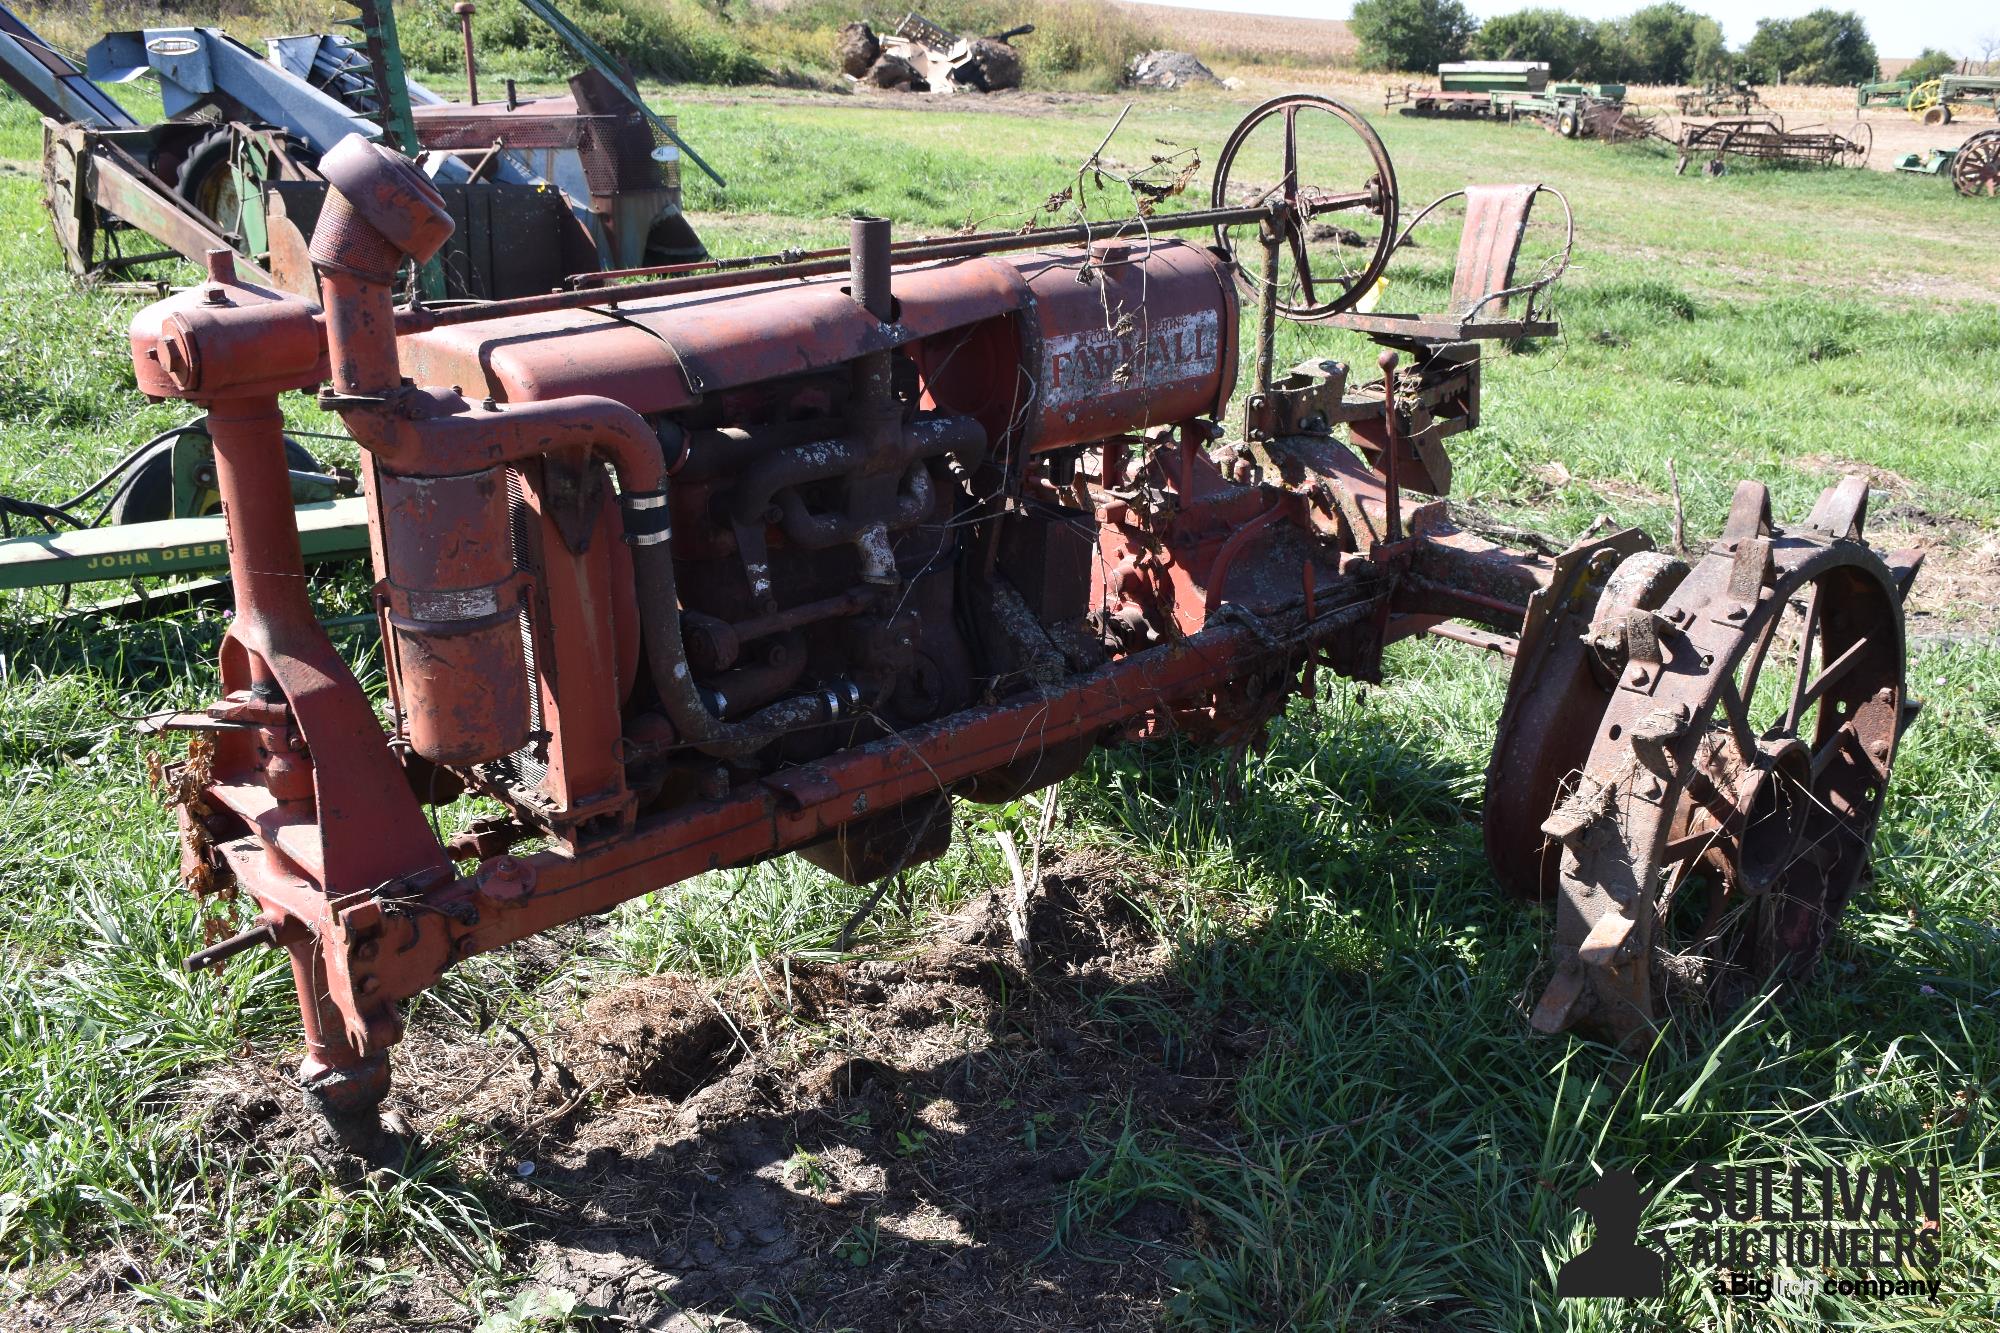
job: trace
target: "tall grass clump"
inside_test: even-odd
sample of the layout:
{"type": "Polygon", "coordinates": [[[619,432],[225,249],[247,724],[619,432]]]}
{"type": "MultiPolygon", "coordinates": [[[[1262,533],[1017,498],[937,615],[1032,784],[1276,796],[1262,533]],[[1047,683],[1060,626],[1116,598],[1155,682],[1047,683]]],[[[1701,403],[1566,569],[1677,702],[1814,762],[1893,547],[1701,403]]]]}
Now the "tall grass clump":
{"type": "MultiPolygon", "coordinates": [[[[768,81],[774,70],[746,41],[744,33],[716,10],[690,0],[567,0],[562,12],[594,41],[642,75],[679,81],[733,85],[768,81]]],[[[479,59],[497,71],[534,79],[563,79],[577,71],[578,59],[549,27],[514,0],[482,0],[473,23],[479,59]]],[[[455,73],[462,69],[463,53],[459,25],[450,0],[412,0],[397,6],[398,30],[406,60],[416,70],[455,73]]]]}
{"type": "Polygon", "coordinates": [[[108,32],[170,26],[219,26],[240,40],[252,42],[271,34],[337,30],[327,26],[341,17],[352,17],[354,11],[337,0],[25,0],[11,5],[19,17],[55,48],[81,64],[85,50],[108,32]]]}

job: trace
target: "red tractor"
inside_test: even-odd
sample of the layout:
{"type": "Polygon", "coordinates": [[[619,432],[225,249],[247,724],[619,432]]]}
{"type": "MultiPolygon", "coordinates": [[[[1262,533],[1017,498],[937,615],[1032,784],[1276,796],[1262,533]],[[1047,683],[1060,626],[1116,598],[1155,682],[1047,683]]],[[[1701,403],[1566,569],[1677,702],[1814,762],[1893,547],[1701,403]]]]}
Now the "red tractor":
{"type": "Polygon", "coordinates": [[[1907,719],[1901,605],[1920,556],[1879,556],[1862,541],[1865,481],[1832,487],[1802,523],[1778,527],[1760,484],[1743,482],[1720,540],[1683,562],[1631,529],[1587,537],[1556,556],[1507,549],[1452,523],[1447,440],[1478,425],[1482,343],[1554,333],[1542,305],[1561,262],[1522,279],[1516,254],[1541,186],[1472,187],[1449,310],[1426,316],[1356,312],[1401,238],[1392,164],[1363,119],[1330,99],[1291,96],[1254,111],[1224,147],[1209,209],[897,245],[885,221],[855,218],[849,251],[480,304],[396,308],[396,275],[444,245],[452,226],[429,184],[390,150],[352,138],[321,163],[331,189],[310,244],[321,303],[239,282],[225,253],[204,285],[146,309],[131,333],[141,387],[210,412],[236,597],[215,704],[156,723],[198,733],[177,778],[187,880],[199,891],[232,883],[260,908],[251,928],[194,956],[204,966],[261,943],[291,952],[306,1031],[305,1087],[338,1120],[364,1124],[384,1094],[401,1005],[463,960],[706,871],[796,852],[853,881],[877,880],[945,849],[954,799],[1001,802],[1074,773],[1094,747],[1179,734],[1231,748],[1251,744],[1320,668],[1376,680],[1387,643],[1430,632],[1510,653],[1514,672],[1491,768],[1485,821],[1495,875],[1522,898],[1555,900],[1553,959],[1534,1025],[1638,1041],[1678,1005],[1720,1000],[1811,966],[1864,867],[1896,744],[1907,719]],[[278,395],[314,390],[361,444],[390,707],[385,721],[312,615],[289,494],[278,395]],[[1271,353],[1279,317],[1356,330],[1380,344],[1379,371],[1321,360],[1278,374],[1271,353]],[[1307,185],[1298,149],[1301,123],[1328,116],[1363,148],[1355,180],[1307,185]],[[471,790],[506,809],[439,837],[427,812],[471,790]],[[1229,430],[1244,297],[1255,300],[1254,355],[1237,430],[1229,430]],[[1329,257],[1312,245],[1335,215],[1349,240],[1329,257]],[[1253,162],[1277,183],[1244,189],[1253,162]]]}

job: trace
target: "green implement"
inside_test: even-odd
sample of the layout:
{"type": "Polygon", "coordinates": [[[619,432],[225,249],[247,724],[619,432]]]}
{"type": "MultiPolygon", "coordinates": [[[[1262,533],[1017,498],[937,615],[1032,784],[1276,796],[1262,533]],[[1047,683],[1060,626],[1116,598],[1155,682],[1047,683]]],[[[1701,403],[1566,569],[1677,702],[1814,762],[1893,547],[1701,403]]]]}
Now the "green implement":
{"type": "MultiPolygon", "coordinates": [[[[116,525],[18,537],[0,541],[0,590],[158,576],[176,577],[226,569],[229,561],[225,519],[215,515],[116,525]]],[[[303,553],[308,561],[355,558],[368,552],[368,535],[365,499],[353,497],[299,506],[296,511],[303,553]]]]}
{"type": "Polygon", "coordinates": [[[1856,86],[1857,107],[1862,108],[1878,105],[1903,106],[1916,84],[1910,79],[1895,79],[1885,81],[1860,83],[1856,86]]]}
{"type": "Polygon", "coordinates": [[[1905,153],[1896,160],[1894,169],[1899,172],[1936,176],[1948,174],[1957,151],[1953,149],[1932,149],[1927,154],[1914,152],[1905,153]]]}

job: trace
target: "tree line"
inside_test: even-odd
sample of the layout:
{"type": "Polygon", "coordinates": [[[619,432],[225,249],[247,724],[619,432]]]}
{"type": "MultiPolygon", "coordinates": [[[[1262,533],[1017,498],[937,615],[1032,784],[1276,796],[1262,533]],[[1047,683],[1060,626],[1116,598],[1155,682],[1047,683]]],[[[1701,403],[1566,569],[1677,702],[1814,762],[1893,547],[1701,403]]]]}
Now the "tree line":
{"type": "Polygon", "coordinates": [[[1458,59],[1543,61],[1555,79],[1657,84],[1698,83],[1744,79],[1761,83],[1850,84],[1877,78],[1879,55],[1862,19],[1854,12],[1822,8],[1798,18],[1760,20],[1753,38],[1739,50],[1730,50],[1718,20],[1675,3],[1653,3],[1621,19],[1591,21],[1554,8],[1529,8],[1479,23],[1460,0],[1357,0],[1351,22],[1364,68],[1425,71],[1458,59]]]}

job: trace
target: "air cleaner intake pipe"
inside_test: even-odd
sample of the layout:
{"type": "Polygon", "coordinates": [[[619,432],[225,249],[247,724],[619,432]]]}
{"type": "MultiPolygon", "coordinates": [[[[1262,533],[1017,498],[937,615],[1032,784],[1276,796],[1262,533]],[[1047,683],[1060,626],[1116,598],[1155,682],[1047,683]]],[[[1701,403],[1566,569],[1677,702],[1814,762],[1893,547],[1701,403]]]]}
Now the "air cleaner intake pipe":
{"type": "MultiPolygon", "coordinates": [[[[861,453],[861,467],[848,479],[848,508],[860,517],[853,536],[865,583],[893,587],[899,580],[888,533],[888,517],[895,508],[901,470],[895,461],[903,446],[902,409],[894,394],[894,354],[884,347],[859,356],[853,364],[850,426],[861,453]]],[[[850,296],[875,319],[888,324],[893,318],[891,224],[885,219],[857,215],[851,222],[850,296]]]]}
{"type": "MultiPolygon", "coordinates": [[[[636,412],[614,399],[585,395],[515,404],[470,405],[457,391],[406,386],[400,375],[391,285],[404,259],[424,262],[449,238],[452,224],[435,189],[404,158],[357,135],[345,139],[323,158],[320,169],[332,187],[312,240],[311,255],[322,280],[333,387],[324,399],[380,467],[375,484],[393,490],[432,481],[461,485],[499,468],[566,448],[585,447],[607,458],[617,476],[650,677],[681,742],[722,758],[746,755],[786,732],[834,721],[860,700],[851,684],[777,702],[737,722],[724,722],[709,710],[687,664],[671,545],[670,498],[664,457],[656,434],[636,412]]],[[[428,605],[476,604],[483,614],[465,620],[465,634],[489,632],[493,583],[468,590],[465,569],[419,558],[412,566],[381,570],[394,589],[415,594],[428,605]]],[[[433,641],[420,645],[455,669],[404,677],[401,704],[406,713],[422,710],[426,701],[408,698],[409,687],[440,687],[473,669],[449,619],[412,625],[433,641]]],[[[502,508],[483,508],[479,532],[459,532],[460,543],[398,542],[399,551],[443,550],[474,542],[510,550],[502,508]]],[[[474,721],[485,753],[519,733],[518,718],[494,717],[474,721]]],[[[442,724],[437,743],[463,718],[465,702],[429,700],[442,724]]],[[[508,663],[484,663],[477,668],[488,686],[508,671],[508,663]]],[[[471,763],[466,746],[454,745],[449,763],[471,763]]],[[[498,705],[510,711],[525,707],[525,696],[510,696],[498,705]]]]}

